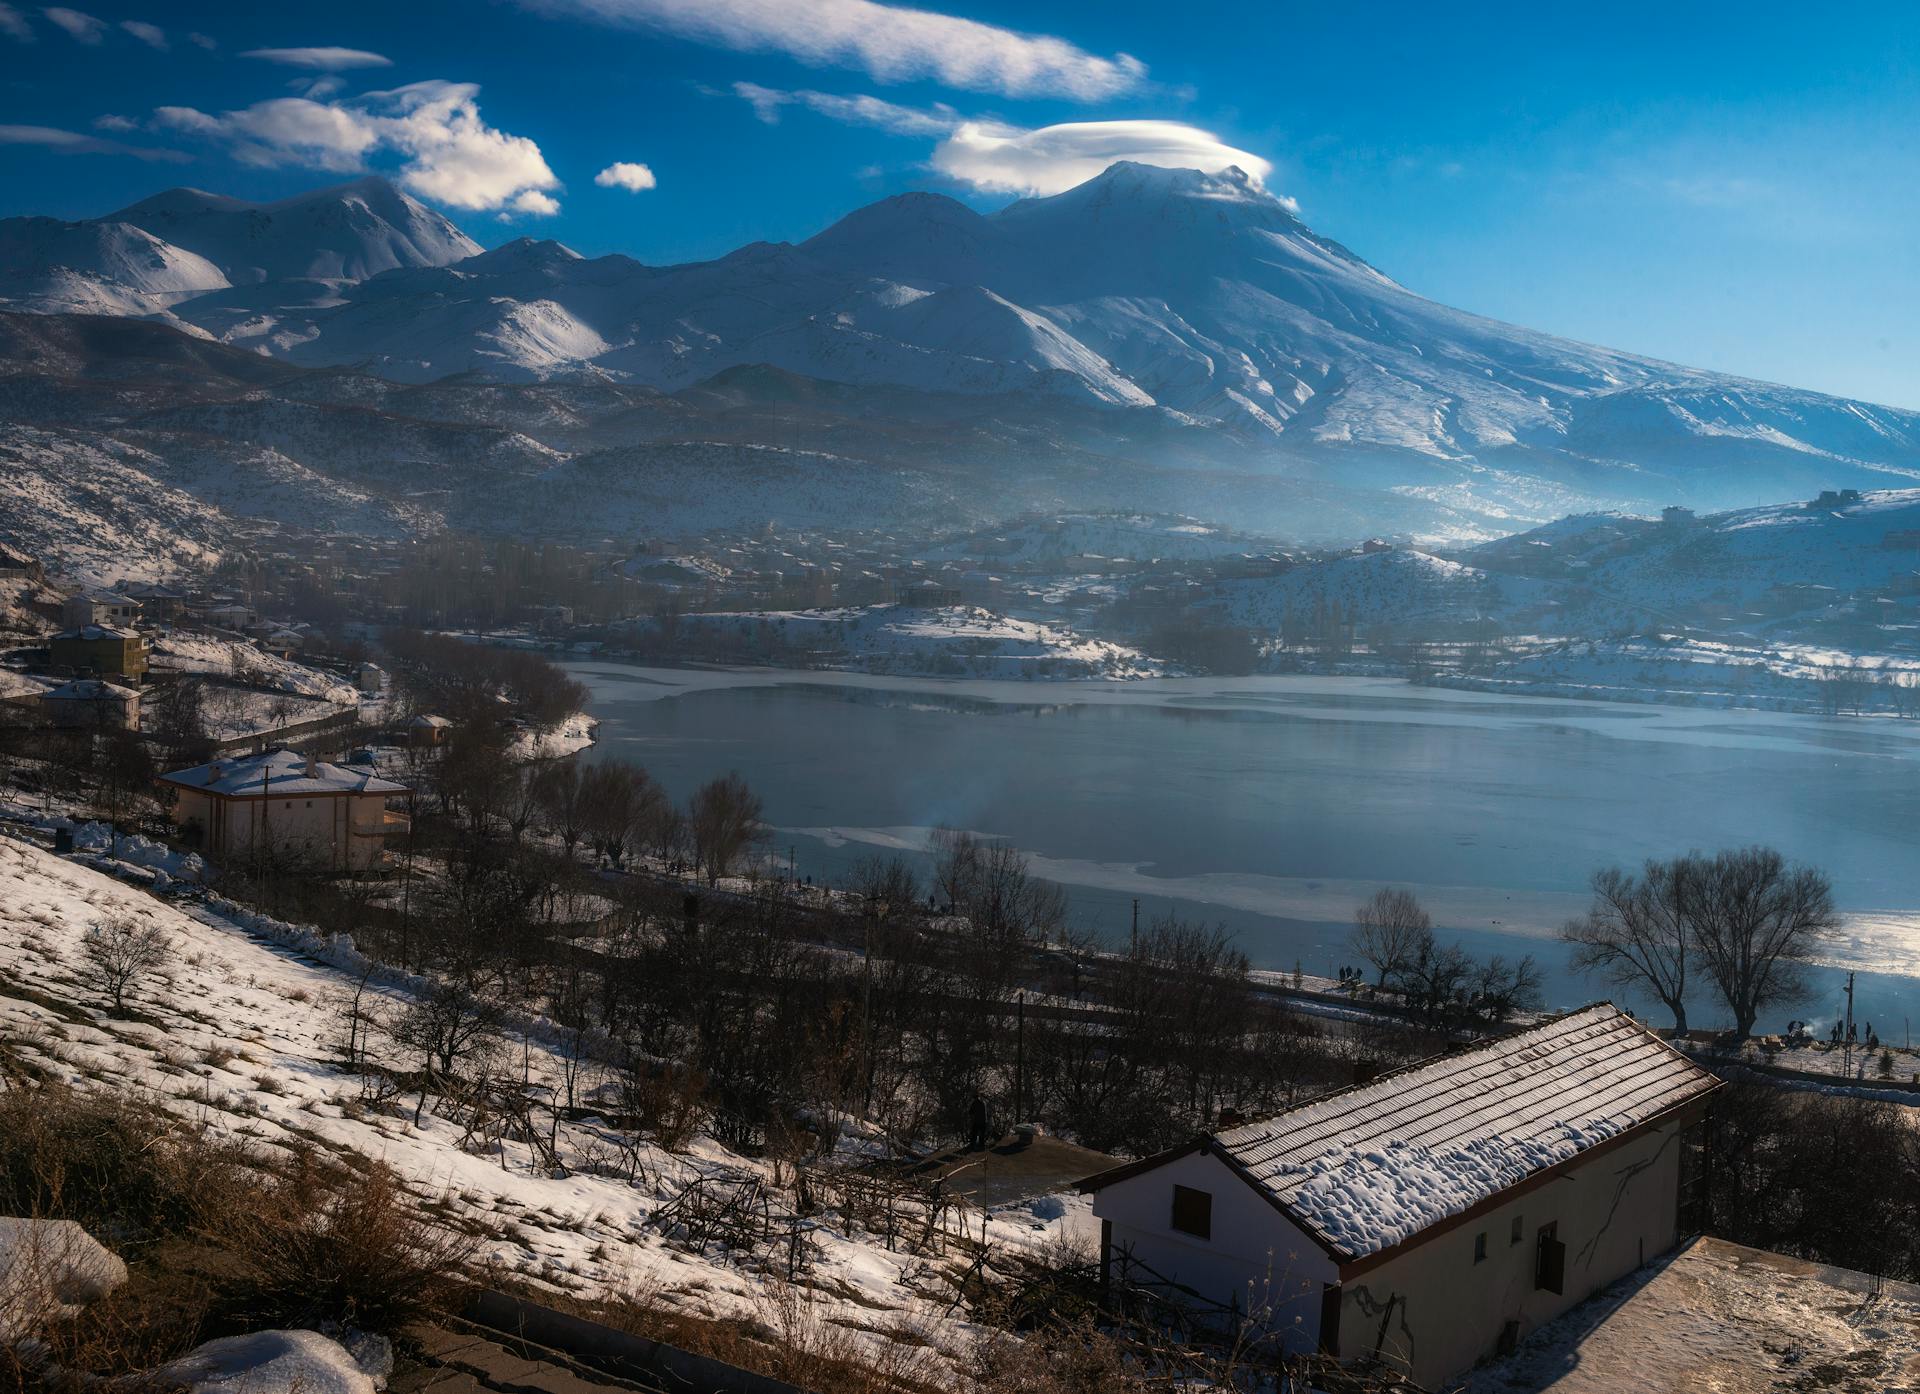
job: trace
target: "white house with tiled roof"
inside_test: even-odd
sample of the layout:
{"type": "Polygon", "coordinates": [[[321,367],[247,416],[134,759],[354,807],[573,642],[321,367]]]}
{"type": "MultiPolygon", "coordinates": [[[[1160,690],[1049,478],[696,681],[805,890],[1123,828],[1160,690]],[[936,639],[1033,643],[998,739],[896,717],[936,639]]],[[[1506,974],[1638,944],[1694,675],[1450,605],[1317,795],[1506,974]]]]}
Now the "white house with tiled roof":
{"type": "Polygon", "coordinates": [[[232,861],[263,852],[336,870],[361,871],[378,867],[385,859],[385,838],[408,829],[408,815],[389,806],[410,794],[407,786],[378,777],[366,770],[328,763],[289,749],[272,749],[257,755],[218,761],[162,775],[161,783],[174,796],[173,819],[178,826],[196,832],[202,848],[212,859],[232,861]]]}
{"type": "Polygon", "coordinates": [[[1683,1174],[1691,1169],[1691,1133],[1720,1082],[1618,1009],[1601,1003],[1510,1036],[1431,1059],[1083,1181],[1102,1226],[1102,1268],[1112,1280],[1181,1289],[1196,1304],[1226,1309],[1235,1323],[1265,1325],[1292,1348],[1387,1361],[1430,1388],[1487,1357],[1678,1243],[1683,1174]]]}

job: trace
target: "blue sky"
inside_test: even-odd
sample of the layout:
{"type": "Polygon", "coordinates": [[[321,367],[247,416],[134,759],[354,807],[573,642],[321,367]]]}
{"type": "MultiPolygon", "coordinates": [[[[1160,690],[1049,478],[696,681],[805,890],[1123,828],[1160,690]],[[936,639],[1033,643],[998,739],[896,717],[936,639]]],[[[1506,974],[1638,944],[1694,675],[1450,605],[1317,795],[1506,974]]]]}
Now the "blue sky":
{"type": "Polygon", "coordinates": [[[862,0],[338,0],[325,6],[153,3],[0,6],[0,214],[97,215],[176,182],[263,199],[375,170],[393,175],[489,245],[527,232],[658,263],[713,256],[751,239],[800,239],[857,205],[906,188],[937,188],[988,209],[1023,189],[1057,188],[1116,152],[1169,162],[1257,161],[1308,222],[1424,295],[1533,327],[1694,364],[1920,409],[1920,5],[1858,3],[1815,14],[1801,5],[1360,5],[975,2],[919,11],[862,0]]]}

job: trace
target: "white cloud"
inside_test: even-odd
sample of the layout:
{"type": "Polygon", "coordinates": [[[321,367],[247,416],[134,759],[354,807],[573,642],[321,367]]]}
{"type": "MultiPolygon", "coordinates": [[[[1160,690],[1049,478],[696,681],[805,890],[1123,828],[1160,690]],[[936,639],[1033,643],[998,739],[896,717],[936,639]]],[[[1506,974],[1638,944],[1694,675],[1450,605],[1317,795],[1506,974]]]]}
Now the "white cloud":
{"type": "Polygon", "coordinates": [[[92,124],[97,129],[123,133],[138,130],[138,123],[127,117],[115,114],[104,114],[95,118],[92,124]]]}
{"type": "Polygon", "coordinates": [[[656,178],[649,166],[643,163],[625,162],[616,162],[598,172],[594,181],[597,186],[609,188],[622,188],[632,192],[642,192],[656,187],[656,178]]]}
{"type": "Polygon", "coordinates": [[[790,91],[768,88],[747,82],[734,82],[733,92],[752,105],[760,121],[775,124],[783,107],[799,105],[838,122],[873,126],[898,135],[945,135],[962,123],[958,113],[942,103],[927,109],[904,106],[869,95],[847,96],[803,89],[790,91]]]}
{"type": "Polygon", "coordinates": [[[265,48],[246,51],[239,56],[258,59],[283,65],[332,72],[356,69],[392,66],[392,61],[384,56],[370,51],[331,46],[286,48],[265,48]]]}
{"type": "Polygon", "coordinates": [[[1271,163],[1258,155],[1226,145],[1209,132],[1181,123],[1158,120],[1124,120],[1060,124],[1031,130],[985,121],[962,122],[936,147],[931,162],[934,170],[985,192],[1039,195],[1058,193],[1093,178],[1117,161],[1217,172],[1230,166],[1239,167],[1258,185],[1271,173],[1271,163]]]}
{"type": "Polygon", "coordinates": [[[263,167],[295,165],[341,173],[361,170],[365,157],[380,143],[380,136],[370,121],[360,112],[299,98],[282,98],[257,103],[244,109],[213,116],[188,107],[156,107],[155,116],[160,125],[227,144],[241,163],[263,167]]]}
{"type": "Polygon", "coordinates": [[[45,17],[78,42],[91,46],[99,45],[102,41],[106,27],[104,22],[89,14],[65,7],[50,7],[43,10],[45,17]]]}
{"type": "Polygon", "coordinates": [[[813,66],[854,67],[885,83],[929,79],[960,89],[993,92],[1012,97],[1061,97],[1084,101],[1104,99],[1136,89],[1145,80],[1146,66],[1129,55],[1098,56],[1056,36],[1023,33],[970,19],[868,0],[677,0],[523,0],[536,9],[586,15],[609,23],[651,28],[692,40],[743,51],[778,51],[813,66]]]}
{"type": "Polygon", "coordinates": [[[125,32],[157,51],[166,52],[170,47],[165,31],[161,27],[147,22],[134,20],[124,20],[120,26],[125,32]]]}
{"type": "Polygon", "coordinates": [[[0,33],[18,42],[29,43],[34,41],[34,36],[31,28],[25,17],[15,7],[0,0],[0,33]]]}
{"type": "Polygon", "coordinates": [[[190,42],[204,50],[212,51],[218,48],[218,42],[212,37],[200,32],[190,32],[187,36],[190,42]]]}
{"type": "Polygon", "coordinates": [[[62,153],[79,154],[108,154],[123,155],[148,161],[185,162],[189,157],[176,150],[137,147],[57,128],[22,125],[0,125],[0,145],[35,145],[62,153]]]}
{"type": "Polygon", "coordinates": [[[561,187],[534,141],[488,127],[477,110],[477,85],[436,80],[417,83],[340,102],[321,102],[308,97],[278,98],[215,116],[185,107],[161,107],[154,114],[162,125],[225,144],[241,162],[263,166],[295,165],[337,172],[361,171],[371,156],[384,152],[401,156],[398,182],[426,198],[455,208],[552,214],[559,206],[547,192],[561,187]]]}

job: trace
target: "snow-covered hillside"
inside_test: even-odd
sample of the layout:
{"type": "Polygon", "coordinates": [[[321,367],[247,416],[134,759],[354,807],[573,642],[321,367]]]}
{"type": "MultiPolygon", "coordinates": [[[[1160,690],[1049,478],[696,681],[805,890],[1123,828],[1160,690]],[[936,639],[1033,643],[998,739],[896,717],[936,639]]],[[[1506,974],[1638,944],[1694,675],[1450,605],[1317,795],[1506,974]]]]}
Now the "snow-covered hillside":
{"type": "Polygon", "coordinates": [[[646,621],[635,629],[635,637],[642,643],[759,661],[836,667],[876,673],[1002,678],[1131,678],[1163,675],[1167,666],[1133,649],[967,606],[923,608],[903,604],[815,610],[693,613],[665,622],[646,621]]]}
{"type": "MultiPolygon", "coordinates": [[[[694,1179],[771,1183],[771,1169],[699,1137],[679,1153],[623,1136],[598,1118],[554,1119],[555,1159],[544,1159],[517,1139],[476,1139],[430,1106],[420,1114],[344,1062],[343,1007],[368,965],[349,943],[271,921],[220,901],[173,903],[8,836],[0,839],[0,1031],[13,1055],[82,1089],[135,1090],[188,1119],[265,1150],[316,1147],[383,1161],[440,1218],[484,1236],[481,1257],[538,1284],[589,1294],[642,1290],[688,1314],[752,1319],[766,1308],[765,1278],[718,1252],[689,1251],[649,1220],[694,1179]],[[131,1013],[116,1019],[84,976],[80,943],[88,927],[112,916],[130,916],[164,935],[170,958],[160,975],[135,987],[131,1013]]],[[[912,1325],[943,1354],[957,1355],[968,1331],[905,1281],[921,1261],[852,1226],[805,1223],[823,1316],[882,1344],[896,1325],[912,1325]]],[[[563,1097],[568,1072],[555,1032],[542,1021],[510,1017],[507,1029],[514,1078],[525,1072],[535,1092],[563,1097]]],[[[383,1025],[405,1010],[423,983],[389,970],[375,970],[363,1006],[370,1057],[408,1059],[383,1025]]],[[[1000,1212],[992,1228],[997,1245],[1036,1248],[1086,1220],[1085,1201],[1047,1199],[1044,1221],[1026,1206],[1000,1212]]],[[[598,1099],[609,1071],[589,1058],[573,1081],[580,1097],[598,1099]]],[[[773,1205],[792,1207],[790,1195],[769,1185],[773,1205]]]]}
{"type": "Polygon", "coordinates": [[[160,480],[168,470],[160,459],[134,446],[107,438],[14,425],[0,425],[0,539],[55,561],[55,569],[70,579],[93,584],[132,580],[157,580],[185,569],[206,569],[217,563],[228,539],[217,510],[160,480]]]}
{"type": "Polygon", "coordinates": [[[994,569],[1053,571],[1079,559],[1120,559],[1145,562],[1210,560],[1271,549],[1271,541],[1230,532],[1226,528],[1179,516],[1115,513],[1111,514],[1072,514],[1013,522],[949,539],[927,549],[923,555],[933,561],[972,560],[994,569]]]}

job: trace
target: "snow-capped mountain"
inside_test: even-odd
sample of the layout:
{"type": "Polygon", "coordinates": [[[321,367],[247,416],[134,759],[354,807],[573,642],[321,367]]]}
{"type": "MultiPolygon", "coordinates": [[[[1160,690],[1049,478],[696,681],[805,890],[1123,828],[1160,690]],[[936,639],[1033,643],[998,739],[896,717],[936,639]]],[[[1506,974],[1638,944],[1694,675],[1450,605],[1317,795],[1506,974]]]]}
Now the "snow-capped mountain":
{"type": "MultiPolygon", "coordinates": [[[[889,463],[954,465],[982,449],[1004,464],[1018,450],[1074,474],[1073,491],[1029,503],[1184,511],[1295,538],[1388,530],[1431,536],[1492,535],[1583,509],[1688,503],[1715,509],[1920,478],[1920,415],[1687,368],[1500,323],[1428,301],[1301,221],[1291,208],[1233,169],[1214,175],[1120,163],[1075,189],[983,214],[938,194],[910,193],[867,206],[799,245],[756,243],[713,261],[654,268],[621,254],[586,259],[556,242],[523,239],[483,253],[443,219],[376,178],[261,207],[183,189],[154,197],[61,238],[150,239],[119,253],[5,252],[0,277],[16,308],[162,316],[184,329],[308,368],[352,367],[396,383],[592,384],[668,392],[732,442],[865,457],[876,440],[889,463]]],[[[653,408],[584,424],[561,445],[631,447],[656,439],[662,418],[653,408]]],[[[19,218],[0,227],[24,249],[54,238],[19,218]]]]}
{"type": "Polygon", "coordinates": [[[34,217],[0,218],[0,306],[39,312],[158,316],[233,341],[265,337],[286,306],[302,312],[338,302],[338,288],[390,270],[438,265],[475,256],[481,249],[443,217],[377,177],[257,205],[187,187],[169,190],[98,219],[76,222],[34,217]],[[190,300],[190,312],[176,314],[190,300]]]}
{"type": "Polygon", "coordinates": [[[144,315],[162,313],[183,299],[226,288],[230,281],[219,267],[202,257],[119,221],[67,222],[43,216],[0,219],[0,305],[53,313],[144,315]]]}
{"type": "Polygon", "coordinates": [[[437,266],[475,256],[482,249],[441,215],[376,176],[262,205],[188,188],[171,189],[109,215],[101,221],[128,224],[220,266],[234,286],[286,279],[357,281],[397,268],[437,266]]]}

